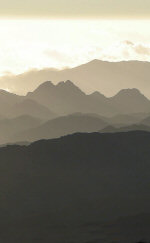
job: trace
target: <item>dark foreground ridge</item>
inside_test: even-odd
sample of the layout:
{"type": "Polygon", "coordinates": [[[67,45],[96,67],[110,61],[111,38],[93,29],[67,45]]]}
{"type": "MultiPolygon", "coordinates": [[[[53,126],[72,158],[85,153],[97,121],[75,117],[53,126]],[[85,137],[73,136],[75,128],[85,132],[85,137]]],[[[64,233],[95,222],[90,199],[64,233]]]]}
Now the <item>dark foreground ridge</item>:
{"type": "Polygon", "coordinates": [[[0,148],[0,241],[6,243],[28,243],[35,242],[46,243],[50,242],[55,243],[100,243],[119,242],[117,243],[148,241],[150,240],[150,192],[150,178],[149,174],[150,168],[150,133],[146,132],[129,132],[125,133],[105,134],[98,133],[69,135],[58,139],[38,141],[28,146],[18,146],[16,145],[0,148]]]}

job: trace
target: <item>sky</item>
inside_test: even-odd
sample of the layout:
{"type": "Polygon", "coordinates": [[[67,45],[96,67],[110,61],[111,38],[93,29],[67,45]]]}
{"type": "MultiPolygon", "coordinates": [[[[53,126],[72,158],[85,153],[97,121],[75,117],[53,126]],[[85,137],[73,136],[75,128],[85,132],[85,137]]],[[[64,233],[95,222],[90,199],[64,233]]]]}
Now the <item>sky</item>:
{"type": "Polygon", "coordinates": [[[150,61],[150,0],[74,0],[28,0],[24,1],[16,0],[6,0],[1,2],[0,15],[0,76],[11,74],[9,73],[18,74],[33,69],[40,69],[50,67],[61,69],[68,67],[73,67],[89,61],[93,59],[112,61],[133,60],[150,61]]]}
{"type": "Polygon", "coordinates": [[[0,16],[9,17],[22,17],[55,18],[96,18],[150,18],[150,0],[75,0],[28,0],[24,1],[16,0],[4,0],[6,1],[1,1],[0,16]]]}

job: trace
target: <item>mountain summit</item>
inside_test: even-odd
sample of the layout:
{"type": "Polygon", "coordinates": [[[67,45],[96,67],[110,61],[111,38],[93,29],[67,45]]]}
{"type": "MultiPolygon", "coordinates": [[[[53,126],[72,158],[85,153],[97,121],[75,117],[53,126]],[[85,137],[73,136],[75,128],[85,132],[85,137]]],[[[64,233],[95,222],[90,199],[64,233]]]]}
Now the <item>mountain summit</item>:
{"type": "Polygon", "coordinates": [[[143,95],[139,90],[134,88],[135,89],[124,89],[120,91],[114,96],[109,99],[112,105],[119,109],[123,113],[134,113],[142,111],[145,112],[149,112],[150,110],[150,100],[143,95]]]}

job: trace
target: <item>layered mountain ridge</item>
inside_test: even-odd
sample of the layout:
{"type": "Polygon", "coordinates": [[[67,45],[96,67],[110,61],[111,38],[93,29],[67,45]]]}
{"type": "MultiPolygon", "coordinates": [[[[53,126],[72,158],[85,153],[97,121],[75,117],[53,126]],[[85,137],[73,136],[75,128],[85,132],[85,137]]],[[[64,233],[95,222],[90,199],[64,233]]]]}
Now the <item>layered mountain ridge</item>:
{"type": "MultiPolygon", "coordinates": [[[[122,90],[114,96],[109,98],[97,91],[88,95],[81,90],[71,81],[67,80],[66,82],[61,82],[55,85],[51,81],[47,81],[42,84],[34,91],[29,93],[25,96],[18,96],[5,91],[0,91],[0,102],[1,100],[0,108],[1,120],[7,121],[9,118],[9,130],[1,128],[0,144],[6,143],[35,141],[36,140],[44,138],[50,139],[78,132],[98,132],[108,126],[124,127],[132,125],[136,125],[129,127],[134,129],[137,125],[139,128],[143,125],[150,126],[150,100],[143,95],[138,89],[130,89],[122,90]],[[31,127],[21,126],[22,129],[17,130],[17,123],[19,128],[19,125],[16,121],[16,129],[14,126],[14,119],[21,117],[31,117],[31,120],[37,119],[41,121],[42,125],[37,126],[36,121],[34,127],[31,122],[31,127]]],[[[149,131],[149,127],[146,128],[141,130],[149,131]]]]}
{"type": "Polygon", "coordinates": [[[133,61],[111,62],[104,61],[98,60],[94,60],[89,62],[73,68],[62,70],[57,70],[50,68],[45,69],[41,70],[33,70],[17,75],[2,76],[0,79],[3,89],[8,88],[14,92],[21,94],[25,94],[31,90],[35,90],[38,86],[46,80],[52,80],[56,84],[63,80],[70,80],[84,91],[88,93],[94,92],[96,90],[108,96],[112,96],[120,90],[130,88],[136,88],[142,91],[146,96],[150,98],[150,92],[149,94],[150,86],[149,80],[150,72],[150,63],[148,62],[133,61]]]}

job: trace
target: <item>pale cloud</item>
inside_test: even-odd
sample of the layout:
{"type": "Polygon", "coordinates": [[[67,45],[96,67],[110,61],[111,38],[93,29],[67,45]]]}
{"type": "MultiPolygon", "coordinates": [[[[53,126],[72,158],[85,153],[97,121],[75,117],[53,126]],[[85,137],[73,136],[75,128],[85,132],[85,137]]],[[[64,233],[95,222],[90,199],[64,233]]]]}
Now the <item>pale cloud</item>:
{"type": "Polygon", "coordinates": [[[150,56],[150,46],[145,46],[141,44],[140,44],[136,46],[135,49],[136,53],[141,54],[139,55],[143,55],[150,56]]]}
{"type": "Polygon", "coordinates": [[[64,67],[74,67],[83,63],[85,63],[92,60],[93,59],[95,59],[99,57],[99,53],[101,52],[102,48],[98,46],[92,46],[86,45],[88,46],[71,47],[68,46],[66,49],[64,48],[53,49],[51,48],[44,50],[43,54],[51,60],[51,62],[54,62],[58,64],[62,63],[61,64],[61,69],[64,67]]]}
{"type": "Polygon", "coordinates": [[[116,44],[111,45],[106,48],[104,48],[102,52],[99,56],[99,58],[103,60],[114,61],[121,61],[126,60],[126,61],[130,60],[149,61],[150,61],[150,45],[141,43],[134,43],[130,41],[126,40],[125,41],[114,43],[116,44]]]}
{"type": "Polygon", "coordinates": [[[100,44],[95,46],[82,46],[74,49],[68,48],[67,48],[66,52],[65,49],[61,50],[52,49],[48,49],[44,51],[44,54],[50,58],[52,62],[56,62],[57,64],[61,63],[62,66],[69,66],[71,67],[79,65],[82,63],[87,62],[93,59],[98,59],[106,61],[111,61],[113,62],[127,60],[125,61],[131,60],[150,61],[150,45],[141,43],[135,43],[128,40],[124,40],[126,41],[117,42],[112,45],[107,45],[109,46],[104,47],[100,44]]]}
{"type": "Polygon", "coordinates": [[[73,52],[71,49],[67,48],[66,49],[64,48],[58,48],[56,49],[51,48],[44,50],[43,54],[53,62],[57,63],[58,67],[59,66],[61,62],[61,67],[60,69],[64,68],[62,67],[71,66],[69,67],[76,65],[77,59],[77,55],[75,59],[74,57],[73,52]]]}

